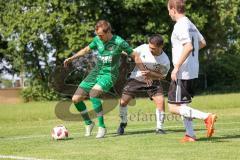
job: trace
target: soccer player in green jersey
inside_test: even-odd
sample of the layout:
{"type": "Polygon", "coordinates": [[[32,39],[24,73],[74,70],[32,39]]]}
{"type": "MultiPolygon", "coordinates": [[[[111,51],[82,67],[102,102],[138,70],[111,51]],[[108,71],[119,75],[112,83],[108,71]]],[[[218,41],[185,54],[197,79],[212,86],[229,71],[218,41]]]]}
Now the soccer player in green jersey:
{"type": "Polygon", "coordinates": [[[112,34],[111,30],[111,26],[109,22],[105,20],[99,20],[95,26],[95,32],[97,36],[93,39],[91,43],[83,49],[79,51],[74,55],[63,62],[65,67],[74,59],[82,56],[86,54],[91,52],[91,50],[98,50],[97,63],[94,69],[90,73],[80,84],[78,88],[74,94],[72,100],[75,105],[77,109],[81,114],[84,120],[86,127],[85,136],[90,136],[92,130],[94,126],[94,122],[90,119],[84,101],[88,94],[93,105],[94,110],[97,114],[98,120],[98,126],[99,126],[96,138],[103,138],[106,133],[106,127],[104,123],[103,112],[102,105],[100,97],[102,93],[109,91],[110,89],[115,83],[118,77],[119,68],[120,64],[120,56],[123,51],[133,58],[140,69],[144,70],[144,66],[142,64],[138,54],[134,52],[127,42],[120,37],[112,34]]]}

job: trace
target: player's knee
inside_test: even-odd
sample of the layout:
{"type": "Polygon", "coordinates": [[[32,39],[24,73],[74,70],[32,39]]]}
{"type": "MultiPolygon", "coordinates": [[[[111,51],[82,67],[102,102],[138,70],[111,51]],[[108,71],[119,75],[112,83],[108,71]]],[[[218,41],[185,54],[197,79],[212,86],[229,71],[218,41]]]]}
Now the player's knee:
{"type": "Polygon", "coordinates": [[[96,93],[91,91],[89,94],[89,97],[97,97],[97,94],[96,93]]]}
{"type": "Polygon", "coordinates": [[[76,103],[80,103],[79,102],[84,100],[85,99],[81,96],[73,96],[72,98],[72,102],[76,104],[76,103]]]}
{"type": "Polygon", "coordinates": [[[174,105],[168,104],[168,108],[170,113],[178,113],[176,111],[176,107],[174,105]]]}
{"type": "Polygon", "coordinates": [[[120,106],[127,106],[128,104],[128,102],[126,100],[122,99],[120,101],[120,106]]]}
{"type": "Polygon", "coordinates": [[[172,113],[174,113],[174,111],[172,107],[171,106],[167,107],[169,108],[169,112],[172,113]]]}
{"type": "Polygon", "coordinates": [[[101,97],[99,96],[103,93],[102,92],[98,90],[92,89],[89,94],[90,97],[101,97]]]}

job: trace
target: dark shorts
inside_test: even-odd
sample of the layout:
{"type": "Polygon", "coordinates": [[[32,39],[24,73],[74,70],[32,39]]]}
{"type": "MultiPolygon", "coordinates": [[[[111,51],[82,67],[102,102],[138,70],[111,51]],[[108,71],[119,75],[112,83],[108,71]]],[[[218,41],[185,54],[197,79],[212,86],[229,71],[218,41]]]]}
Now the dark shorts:
{"type": "Polygon", "coordinates": [[[180,104],[191,103],[192,99],[194,95],[194,85],[195,79],[185,80],[178,79],[176,83],[176,81],[171,81],[171,82],[168,93],[168,103],[173,104],[180,104]]]}
{"type": "Polygon", "coordinates": [[[140,93],[147,93],[150,98],[154,97],[152,96],[163,95],[163,89],[160,81],[153,81],[152,85],[150,86],[146,86],[148,85],[144,82],[139,81],[135,79],[129,79],[123,90],[122,94],[129,95],[134,98],[134,97],[140,93]]]}

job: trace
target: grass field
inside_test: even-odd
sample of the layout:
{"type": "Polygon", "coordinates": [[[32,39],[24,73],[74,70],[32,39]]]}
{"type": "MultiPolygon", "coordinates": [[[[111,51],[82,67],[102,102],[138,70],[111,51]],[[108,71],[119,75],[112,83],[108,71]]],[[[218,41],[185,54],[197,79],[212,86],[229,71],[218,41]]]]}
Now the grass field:
{"type": "MultiPolygon", "coordinates": [[[[228,159],[235,160],[240,159],[240,94],[225,94],[221,95],[207,95],[195,97],[192,106],[201,110],[208,112],[213,112],[218,114],[218,120],[216,124],[216,133],[213,138],[209,139],[205,138],[206,133],[203,121],[199,120],[194,120],[198,142],[194,143],[181,144],[179,141],[184,135],[184,129],[182,123],[179,119],[173,119],[169,115],[165,122],[166,135],[157,135],[154,133],[155,125],[155,121],[150,119],[148,116],[155,113],[155,109],[153,103],[147,99],[137,99],[136,105],[129,108],[129,116],[132,116],[126,131],[126,135],[118,137],[115,133],[119,123],[118,114],[118,108],[116,108],[105,116],[105,120],[108,131],[106,138],[102,139],[95,139],[97,128],[94,128],[94,135],[87,138],[84,137],[84,127],[82,122],[65,122],[56,118],[54,112],[54,108],[57,102],[34,102],[15,105],[6,105],[0,104],[0,159],[7,159],[7,156],[17,156],[19,160],[22,157],[34,157],[31,159],[59,159],[66,160],[70,159],[83,160],[161,160],[210,160],[214,159],[219,160],[228,159]],[[62,141],[53,141],[50,135],[51,129],[57,124],[64,124],[68,129],[70,133],[70,139],[62,141]]],[[[72,107],[74,113],[74,108],[72,107]]]]}

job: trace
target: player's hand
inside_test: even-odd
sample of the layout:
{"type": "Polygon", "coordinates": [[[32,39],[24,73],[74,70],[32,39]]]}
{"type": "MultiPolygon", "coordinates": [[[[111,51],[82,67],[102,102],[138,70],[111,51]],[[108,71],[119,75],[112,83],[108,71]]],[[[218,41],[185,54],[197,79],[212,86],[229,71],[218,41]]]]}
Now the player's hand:
{"type": "Polygon", "coordinates": [[[152,71],[148,70],[144,70],[146,71],[141,71],[142,76],[144,77],[145,81],[147,84],[147,86],[151,86],[153,82],[154,81],[150,78],[151,74],[150,72],[152,71]]]}
{"type": "Polygon", "coordinates": [[[67,65],[72,62],[72,59],[70,58],[66,58],[68,59],[64,60],[64,66],[65,68],[69,66],[67,65]]]}
{"type": "Polygon", "coordinates": [[[145,82],[146,82],[148,87],[152,85],[153,81],[152,79],[146,78],[145,77],[145,82]]]}
{"type": "Polygon", "coordinates": [[[171,74],[171,78],[173,81],[177,81],[177,76],[179,69],[175,67],[174,68],[171,74]]]}
{"type": "Polygon", "coordinates": [[[153,82],[153,80],[151,78],[144,76],[143,75],[144,79],[144,80],[147,85],[147,86],[151,86],[153,82]]]}
{"type": "Polygon", "coordinates": [[[141,71],[142,76],[147,77],[151,76],[150,75],[150,71],[148,70],[144,70],[146,71],[141,71]]]}

